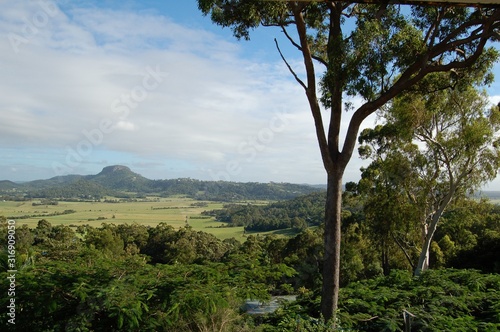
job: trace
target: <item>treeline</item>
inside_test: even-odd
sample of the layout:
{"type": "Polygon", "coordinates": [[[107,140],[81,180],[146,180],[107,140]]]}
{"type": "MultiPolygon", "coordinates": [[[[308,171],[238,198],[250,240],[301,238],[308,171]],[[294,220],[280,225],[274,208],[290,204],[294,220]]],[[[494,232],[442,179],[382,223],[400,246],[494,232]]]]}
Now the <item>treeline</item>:
{"type": "Polygon", "coordinates": [[[289,228],[292,228],[298,231],[304,230],[309,226],[318,226],[323,222],[326,197],[326,192],[317,192],[298,197],[290,200],[273,203],[268,205],[236,204],[225,204],[222,209],[206,211],[202,214],[215,217],[216,220],[223,222],[228,223],[232,226],[244,226],[246,231],[266,231],[289,228]]]}
{"type": "Polygon", "coordinates": [[[58,211],[50,213],[36,213],[38,214],[23,215],[9,216],[6,218],[11,219],[16,219],[14,220],[21,219],[40,218],[55,216],[57,216],[69,214],[76,213],[76,211],[72,209],[66,209],[66,210],[58,212],[58,211]]]}
{"type": "MultiPolygon", "coordinates": [[[[243,244],[233,239],[221,240],[212,235],[185,227],[178,230],[164,223],[154,227],[106,224],[101,227],[79,226],[75,229],[62,225],[54,226],[42,219],[34,229],[18,225],[16,232],[16,329],[26,331],[319,331],[328,331],[328,324],[321,321],[319,306],[323,249],[323,227],[307,229],[290,238],[271,236],[248,236],[243,244]],[[298,294],[298,300],[270,315],[254,316],[245,314],[241,307],[246,299],[268,300],[270,295],[298,294]]],[[[402,314],[404,309],[414,315],[412,326],[420,331],[453,330],[494,330],[500,327],[500,275],[483,272],[498,272],[499,262],[497,257],[488,262],[479,260],[461,260],[456,266],[453,259],[441,260],[441,269],[430,271],[414,279],[404,260],[394,257],[394,264],[385,276],[377,246],[369,237],[364,226],[351,220],[343,226],[342,282],[340,328],[367,331],[396,331],[404,329],[402,314]],[[484,271],[448,269],[474,267],[484,271]]],[[[9,285],[6,247],[7,223],[4,217],[0,231],[0,239],[3,250],[0,256],[0,287],[7,290],[9,285]]],[[[490,246],[480,253],[480,245],[467,250],[457,247],[457,253],[481,255],[493,250],[490,246]]],[[[6,307],[10,300],[7,292],[0,292],[0,305],[6,307]]],[[[487,234],[474,233],[479,245],[487,234]]],[[[0,317],[1,326],[8,326],[7,315],[0,317]]],[[[485,217],[476,213],[475,218],[485,217]]]]}

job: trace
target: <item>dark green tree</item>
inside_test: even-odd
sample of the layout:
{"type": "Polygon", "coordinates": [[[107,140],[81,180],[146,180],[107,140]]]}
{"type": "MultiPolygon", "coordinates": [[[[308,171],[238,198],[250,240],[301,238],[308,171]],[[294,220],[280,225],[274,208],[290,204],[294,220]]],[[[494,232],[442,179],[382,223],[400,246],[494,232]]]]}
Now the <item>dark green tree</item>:
{"type": "Polygon", "coordinates": [[[85,243],[90,247],[98,250],[102,252],[107,255],[116,256],[120,256],[125,253],[124,249],[125,249],[124,241],[117,232],[115,225],[109,225],[103,223],[101,228],[88,227],[87,232],[85,236],[85,243]]]}
{"type": "MultiPolygon", "coordinates": [[[[472,8],[445,6],[413,6],[389,5],[381,0],[379,4],[360,4],[355,1],[290,1],[198,0],[199,9],[206,15],[210,15],[213,22],[224,27],[231,27],[235,37],[249,39],[251,30],[260,26],[273,26],[281,28],[285,37],[302,55],[306,75],[302,79],[296,70],[282,57],[294,78],[304,90],[313,116],[321,155],[327,175],[328,190],[325,211],[325,245],[322,299],[322,313],[326,319],[332,318],[336,312],[338,299],[340,266],[342,181],[344,172],[352,156],[360,126],[364,119],[378,110],[400,93],[413,87],[429,74],[453,70],[457,77],[462,76],[470,67],[477,66],[482,57],[491,57],[491,51],[485,48],[489,39],[498,39],[500,20],[500,8],[472,8]],[[345,94],[362,97],[363,102],[353,113],[344,141],[340,134],[345,94]],[[325,120],[321,111],[321,104],[327,109],[328,116],[325,120]]],[[[348,101],[345,106],[353,108],[348,101]]]]}
{"type": "Polygon", "coordinates": [[[466,199],[450,207],[448,211],[443,214],[439,227],[436,231],[435,238],[434,252],[431,252],[431,264],[435,264],[439,266],[458,268],[472,268],[479,269],[485,272],[494,273],[500,273],[500,258],[497,254],[500,247],[500,210],[498,206],[484,199],[479,200],[473,199],[466,199]]]}
{"type": "Polygon", "coordinates": [[[404,269],[410,267],[413,271],[418,254],[415,248],[419,238],[419,228],[415,221],[418,211],[417,206],[408,199],[407,191],[415,186],[413,175],[418,162],[410,157],[411,153],[416,147],[399,145],[399,128],[393,124],[378,125],[372,129],[364,129],[359,138],[360,144],[359,153],[362,158],[371,158],[373,162],[367,167],[362,169],[362,177],[359,183],[358,187],[365,200],[364,209],[367,225],[369,229],[368,236],[374,243],[379,253],[384,274],[388,274],[392,268],[404,269]]]}

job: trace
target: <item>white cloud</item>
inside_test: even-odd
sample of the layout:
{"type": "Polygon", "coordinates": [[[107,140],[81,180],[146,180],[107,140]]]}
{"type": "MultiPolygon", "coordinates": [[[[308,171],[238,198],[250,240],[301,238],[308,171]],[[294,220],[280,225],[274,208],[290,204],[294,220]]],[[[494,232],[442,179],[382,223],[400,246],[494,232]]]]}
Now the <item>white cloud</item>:
{"type": "Polygon", "coordinates": [[[490,102],[494,105],[496,105],[500,104],[500,95],[491,95],[493,96],[489,96],[489,98],[490,102]]]}
{"type": "MultiPolygon", "coordinates": [[[[11,2],[0,4],[0,35],[15,34],[25,39],[14,48],[8,38],[0,39],[0,87],[2,94],[0,101],[0,148],[9,158],[0,165],[0,179],[20,176],[41,178],[54,176],[53,162],[67,166],[68,152],[90,145],[90,149],[68,172],[84,174],[95,173],[108,164],[123,163],[150,178],[188,177],[210,179],[229,174],[231,181],[278,181],[324,183],[326,179],[315,134],[314,124],[304,92],[294,80],[282,62],[262,62],[245,57],[241,43],[227,41],[205,30],[182,26],[170,18],[146,11],[135,12],[87,7],[83,8],[68,2],[64,12],[56,7],[45,23],[29,36],[23,34],[29,21],[44,9],[36,2],[11,2]],[[286,125],[276,121],[277,114],[286,114],[286,125]],[[156,80],[150,70],[162,72],[156,80]]],[[[360,163],[355,154],[346,172],[345,181],[358,180],[360,163]]],[[[300,76],[304,74],[302,62],[289,56],[288,60],[300,76]]],[[[345,134],[349,113],[345,112],[342,130],[345,134]]],[[[368,119],[366,125],[372,124],[374,120],[368,119]]]]}
{"type": "Polygon", "coordinates": [[[120,120],[121,121],[118,121],[116,125],[116,129],[121,130],[128,131],[132,131],[136,130],[136,127],[132,122],[120,120]]]}
{"type": "MultiPolygon", "coordinates": [[[[250,164],[238,147],[256,138],[277,112],[285,111],[293,115],[308,113],[308,107],[302,90],[289,77],[282,64],[259,64],[241,58],[239,44],[227,42],[206,31],[186,28],[163,16],[92,8],[76,8],[63,12],[59,10],[25,42],[14,49],[7,39],[0,41],[0,62],[8,68],[0,79],[0,85],[5,97],[0,100],[0,148],[9,149],[24,148],[49,149],[54,162],[66,164],[67,153],[92,144],[92,148],[71,171],[81,170],[85,163],[100,165],[101,151],[115,151],[144,159],[179,160],[209,177],[208,169],[215,169],[236,158],[248,164],[234,180],[274,180],[267,169],[289,169],[277,175],[276,180],[293,181],[298,159],[293,150],[303,150],[304,144],[311,144],[311,150],[305,158],[318,161],[319,155],[314,137],[306,134],[307,140],[302,139],[304,126],[311,132],[310,121],[304,123],[299,119],[262,148],[250,164]],[[157,68],[165,74],[160,81],[146,78],[149,68],[157,68]],[[112,123],[112,129],[108,129],[103,123],[112,123]]],[[[0,32],[16,31],[21,36],[25,23],[17,17],[31,17],[41,10],[37,5],[10,5],[3,13],[0,32]]],[[[39,161],[46,167],[50,163],[39,161]]]]}

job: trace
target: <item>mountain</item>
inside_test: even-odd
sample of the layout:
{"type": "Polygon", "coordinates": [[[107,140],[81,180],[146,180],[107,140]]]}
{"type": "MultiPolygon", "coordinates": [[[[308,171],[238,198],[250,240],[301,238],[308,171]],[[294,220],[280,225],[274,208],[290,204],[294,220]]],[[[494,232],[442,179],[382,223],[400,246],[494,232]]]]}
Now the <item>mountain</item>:
{"type": "Polygon", "coordinates": [[[318,191],[318,189],[307,185],[284,183],[240,183],[220,181],[204,181],[187,178],[162,180],[150,180],[122,165],[105,166],[101,172],[95,175],[72,175],[60,176],[45,180],[37,180],[20,184],[9,181],[0,181],[0,194],[6,199],[39,198],[62,199],[99,199],[105,196],[130,197],[151,194],[164,196],[177,195],[185,195],[197,199],[222,201],[253,200],[283,200],[318,191]],[[15,190],[15,197],[12,197],[12,190],[15,190]]]}
{"type": "Polygon", "coordinates": [[[140,192],[150,192],[153,181],[146,178],[139,174],[132,171],[128,167],[120,165],[114,165],[105,167],[104,167],[102,171],[96,175],[90,175],[85,177],[84,179],[97,183],[106,188],[119,191],[140,192]]]}

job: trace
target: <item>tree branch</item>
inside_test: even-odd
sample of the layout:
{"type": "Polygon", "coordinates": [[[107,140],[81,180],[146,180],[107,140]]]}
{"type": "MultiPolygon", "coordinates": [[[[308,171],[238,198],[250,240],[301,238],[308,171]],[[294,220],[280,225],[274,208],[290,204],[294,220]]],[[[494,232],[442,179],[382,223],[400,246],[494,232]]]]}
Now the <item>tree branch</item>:
{"type": "Polygon", "coordinates": [[[308,45],[306,24],[302,12],[303,4],[291,2],[290,5],[293,12],[296,23],[297,32],[299,37],[301,50],[303,57],[307,78],[307,85],[306,94],[315,125],[316,133],[324,166],[327,171],[332,168],[332,161],[328,146],[328,142],[326,138],[324,126],[321,111],[316,92],[316,83],[315,70],[311,53],[308,45]]]}
{"type": "MultiPolygon", "coordinates": [[[[343,155],[340,152],[340,131],[342,115],[342,98],[345,76],[343,66],[345,54],[341,23],[342,21],[342,6],[338,3],[329,3],[331,6],[330,14],[329,33],[327,47],[328,60],[330,64],[328,76],[323,79],[330,94],[330,122],[328,132],[328,140],[330,152],[334,162],[340,162],[340,168],[344,169],[350,159],[350,155],[343,155]]],[[[345,138],[355,140],[357,136],[345,138]]]]}
{"type": "MultiPolygon", "coordinates": [[[[293,39],[288,33],[285,26],[284,25],[280,25],[280,28],[281,26],[283,32],[292,45],[296,47],[298,50],[302,52],[302,50],[301,46],[297,43],[293,39]]],[[[326,67],[328,66],[328,62],[326,61],[322,58],[313,54],[311,54],[311,57],[315,60],[322,64],[326,67]]]]}
{"type": "Polygon", "coordinates": [[[440,11],[437,9],[438,13],[436,19],[431,26],[427,32],[427,33],[424,39],[424,44],[428,45],[426,44],[429,42],[428,46],[432,47],[434,45],[434,41],[437,35],[439,23],[441,22],[443,16],[446,11],[446,9],[444,9],[440,11]]]}
{"type": "Polygon", "coordinates": [[[278,51],[282,59],[297,82],[307,91],[307,87],[305,84],[298,76],[291,67],[285,58],[280,49],[276,38],[274,38],[275,44],[278,51]]]}
{"type": "Polygon", "coordinates": [[[411,257],[403,246],[394,234],[395,233],[391,232],[391,235],[394,240],[398,246],[403,252],[410,265],[412,270],[415,268],[414,264],[411,258],[411,257]]]}

